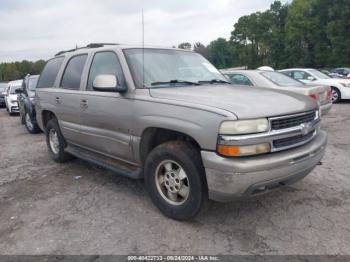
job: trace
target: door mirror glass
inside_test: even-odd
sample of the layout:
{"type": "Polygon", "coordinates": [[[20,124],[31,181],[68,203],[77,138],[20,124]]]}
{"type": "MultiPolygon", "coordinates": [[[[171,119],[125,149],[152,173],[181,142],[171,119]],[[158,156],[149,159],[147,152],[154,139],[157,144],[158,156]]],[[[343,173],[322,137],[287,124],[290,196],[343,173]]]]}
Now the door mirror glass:
{"type": "Polygon", "coordinates": [[[16,90],[15,88],[15,93],[18,94],[24,93],[24,90],[21,88],[17,88],[16,90]]]}
{"type": "Polygon", "coordinates": [[[94,79],[93,84],[93,88],[98,91],[115,92],[121,92],[125,91],[125,88],[118,86],[118,80],[116,76],[111,74],[100,74],[102,75],[97,75],[94,79]]]}

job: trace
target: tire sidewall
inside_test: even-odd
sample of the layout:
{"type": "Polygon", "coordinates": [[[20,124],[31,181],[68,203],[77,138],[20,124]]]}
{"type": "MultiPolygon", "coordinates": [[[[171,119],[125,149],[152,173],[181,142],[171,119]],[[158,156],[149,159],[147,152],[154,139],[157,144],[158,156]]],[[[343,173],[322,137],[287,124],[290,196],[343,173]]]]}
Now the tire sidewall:
{"type": "Polygon", "coordinates": [[[29,112],[28,114],[25,110],[24,120],[25,118],[24,124],[26,128],[29,133],[34,134],[39,132],[39,128],[38,128],[37,124],[36,124],[32,122],[32,118],[30,117],[29,112]],[[27,124],[27,123],[26,119],[27,113],[32,124],[32,129],[29,128],[27,124]]]}
{"type": "Polygon", "coordinates": [[[45,131],[47,147],[48,147],[48,151],[52,159],[57,162],[63,162],[66,154],[64,151],[64,149],[66,145],[64,138],[60,130],[57,120],[52,119],[54,120],[49,120],[49,121],[46,126],[45,131]],[[56,155],[52,150],[50,144],[49,138],[49,134],[51,129],[53,129],[57,132],[59,144],[59,151],[56,155]]]}
{"type": "Polygon", "coordinates": [[[145,168],[145,182],[147,189],[154,204],[168,217],[178,220],[186,220],[196,215],[199,211],[205,197],[204,190],[204,185],[202,175],[202,169],[199,164],[195,162],[195,159],[191,158],[191,154],[195,154],[192,149],[187,149],[182,146],[182,149],[171,149],[161,145],[152,151],[146,161],[145,168]],[[190,187],[189,195],[186,201],[180,205],[173,205],[167,202],[160,194],[157,188],[155,179],[157,166],[164,160],[172,160],[178,163],[184,170],[186,172],[190,187]]]}
{"type": "Polygon", "coordinates": [[[336,100],[331,103],[336,103],[340,102],[341,98],[341,96],[340,91],[336,88],[333,87],[331,88],[333,93],[334,90],[338,95],[338,96],[337,100],[336,100]]]}

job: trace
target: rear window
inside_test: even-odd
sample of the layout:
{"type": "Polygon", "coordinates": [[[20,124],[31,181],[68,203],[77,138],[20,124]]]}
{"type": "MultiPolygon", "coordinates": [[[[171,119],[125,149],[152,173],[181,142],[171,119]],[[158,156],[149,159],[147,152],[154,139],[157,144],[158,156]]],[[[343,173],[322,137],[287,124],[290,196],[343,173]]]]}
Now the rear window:
{"type": "Polygon", "coordinates": [[[304,86],[304,83],[303,83],[292,78],[281,73],[270,71],[272,72],[265,71],[267,72],[262,72],[261,75],[262,75],[267,79],[279,86],[283,86],[281,87],[288,86],[304,86]]]}
{"type": "Polygon", "coordinates": [[[59,57],[52,59],[47,62],[42,72],[37,85],[37,88],[53,87],[58,73],[62,64],[64,57],[59,57]]]}

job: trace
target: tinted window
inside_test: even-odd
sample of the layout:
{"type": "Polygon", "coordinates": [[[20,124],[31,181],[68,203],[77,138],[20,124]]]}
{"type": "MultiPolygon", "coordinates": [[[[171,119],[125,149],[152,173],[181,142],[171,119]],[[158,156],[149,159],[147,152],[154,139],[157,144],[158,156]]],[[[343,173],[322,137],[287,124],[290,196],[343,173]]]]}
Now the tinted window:
{"type": "Polygon", "coordinates": [[[251,82],[247,76],[240,74],[228,74],[229,77],[231,82],[233,83],[231,84],[240,85],[244,85],[253,86],[252,82],[251,82]]]}
{"type": "Polygon", "coordinates": [[[61,82],[61,86],[62,88],[73,89],[78,90],[80,87],[81,77],[87,57],[87,55],[78,55],[80,56],[75,56],[70,59],[67,65],[61,82]]]}
{"type": "Polygon", "coordinates": [[[47,62],[41,74],[37,87],[38,88],[53,87],[58,73],[63,61],[64,57],[59,57],[50,60],[47,62]]]}
{"type": "Polygon", "coordinates": [[[125,81],[121,66],[117,57],[115,53],[113,52],[98,52],[100,53],[96,53],[93,59],[90,70],[87,87],[87,90],[93,90],[93,82],[96,76],[102,74],[109,74],[114,75],[117,77],[118,81],[118,85],[123,86],[125,86],[125,81]]]}

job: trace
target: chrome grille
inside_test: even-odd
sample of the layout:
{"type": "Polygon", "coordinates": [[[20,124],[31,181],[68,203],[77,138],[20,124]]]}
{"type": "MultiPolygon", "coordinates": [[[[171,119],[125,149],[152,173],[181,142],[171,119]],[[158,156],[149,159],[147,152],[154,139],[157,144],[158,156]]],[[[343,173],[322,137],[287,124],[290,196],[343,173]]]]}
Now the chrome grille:
{"type": "Polygon", "coordinates": [[[297,146],[297,145],[306,143],[307,141],[311,140],[316,133],[316,131],[313,131],[308,134],[304,135],[300,135],[292,137],[285,138],[276,140],[273,141],[273,144],[274,148],[279,149],[288,147],[293,146],[297,146]]]}
{"type": "Polygon", "coordinates": [[[316,111],[303,114],[302,114],[289,117],[283,117],[271,120],[271,129],[273,130],[277,130],[289,128],[298,126],[304,123],[312,122],[316,117],[316,111]]]}

